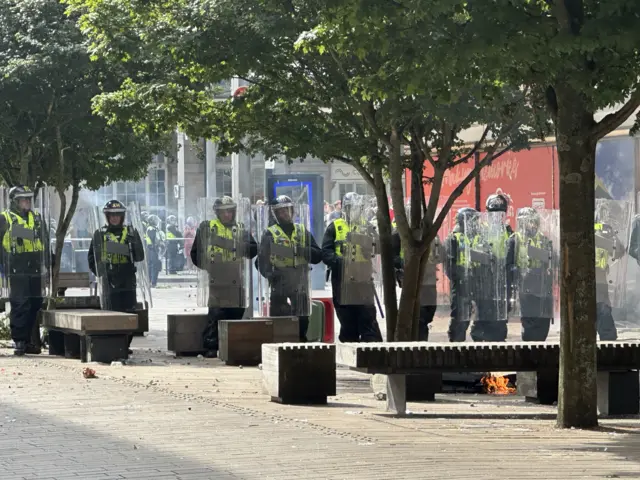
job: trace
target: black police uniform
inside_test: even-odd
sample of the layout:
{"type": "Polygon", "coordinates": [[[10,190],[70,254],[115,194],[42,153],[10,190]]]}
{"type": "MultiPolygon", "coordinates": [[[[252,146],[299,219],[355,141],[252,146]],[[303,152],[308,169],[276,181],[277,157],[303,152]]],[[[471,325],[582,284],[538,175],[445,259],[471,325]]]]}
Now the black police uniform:
{"type": "Polygon", "coordinates": [[[4,276],[4,281],[8,281],[10,289],[9,298],[11,307],[10,318],[10,326],[12,338],[16,345],[16,354],[21,355],[25,353],[39,353],[40,345],[34,345],[30,343],[37,319],[37,315],[43,304],[43,279],[44,273],[51,262],[50,247],[50,241],[47,228],[41,216],[31,211],[21,213],[14,204],[10,210],[0,215],[0,238],[3,244],[1,259],[4,276]],[[18,223],[26,225],[28,229],[33,231],[34,242],[40,242],[41,249],[37,251],[24,251],[25,242],[30,241],[23,238],[11,238],[11,228],[18,223]],[[11,220],[11,225],[7,219],[8,215],[11,220]]]}
{"type": "MultiPolygon", "coordinates": [[[[107,309],[113,311],[127,313],[135,313],[137,309],[137,296],[136,292],[137,284],[136,274],[137,270],[135,263],[145,261],[144,247],[139,233],[133,227],[121,225],[115,226],[109,224],[94,232],[88,254],[88,262],[90,270],[97,277],[97,281],[101,282],[101,294],[107,296],[103,300],[107,309]],[[129,255],[110,254],[106,250],[106,240],[128,246],[129,255]]],[[[129,345],[133,337],[129,336],[129,345]]],[[[122,214],[124,220],[124,210],[122,214]]]]}
{"type": "MultiPolygon", "coordinates": [[[[270,282],[270,316],[291,316],[295,313],[311,308],[308,304],[310,292],[307,291],[308,285],[309,265],[302,265],[295,268],[280,267],[272,263],[269,246],[275,241],[272,233],[268,228],[262,235],[257,262],[258,271],[270,282]],[[307,304],[301,306],[298,302],[306,302],[307,304]]],[[[322,262],[322,252],[310,231],[305,231],[305,236],[303,252],[306,261],[313,265],[322,262]]],[[[305,342],[309,321],[309,316],[298,316],[300,331],[300,340],[305,342]]],[[[277,225],[290,240],[295,230],[295,223],[289,222],[277,225]]]]}
{"type": "Polygon", "coordinates": [[[327,226],[322,243],[322,260],[330,268],[334,307],[341,326],[339,337],[340,342],[382,342],[382,335],[376,317],[376,305],[341,305],[340,300],[340,294],[342,283],[343,258],[336,253],[336,227],[334,221],[327,226]]]}
{"type": "MultiPolygon", "coordinates": [[[[208,312],[208,323],[203,335],[203,344],[207,352],[207,357],[216,357],[219,345],[218,324],[220,320],[239,320],[243,318],[245,308],[231,307],[231,308],[210,306],[208,312]]],[[[204,221],[199,224],[190,254],[191,260],[196,267],[203,270],[208,270],[212,267],[207,257],[207,248],[212,244],[211,235],[211,221],[204,221]]],[[[257,253],[258,247],[256,242],[249,230],[244,230],[245,237],[244,239],[245,243],[244,252],[245,256],[250,259],[255,257],[257,253]]]]}

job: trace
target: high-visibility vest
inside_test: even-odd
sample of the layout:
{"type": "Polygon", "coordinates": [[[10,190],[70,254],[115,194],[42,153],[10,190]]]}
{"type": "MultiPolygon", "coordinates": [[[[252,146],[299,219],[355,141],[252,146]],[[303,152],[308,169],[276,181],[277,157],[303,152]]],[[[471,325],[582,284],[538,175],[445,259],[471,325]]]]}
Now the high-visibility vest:
{"type": "Polygon", "coordinates": [[[41,223],[40,216],[30,211],[26,220],[13,212],[6,211],[2,213],[9,227],[5,233],[2,242],[4,250],[9,253],[17,254],[39,252],[44,250],[41,238],[38,233],[41,223]],[[12,228],[15,223],[34,232],[34,241],[24,239],[18,244],[11,234],[12,228]]]}
{"type": "Polygon", "coordinates": [[[472,240],[465,234],[461,232],[454,232],[454,238],[456,239],[458,247],[458,256],[456,260],[456,265],[464,267],[468,266],[477,267],[481,265],[475,261],[473,264],[467,265],[467,261],[466,254],[467,249],[474,248],[480,245],[480,236],[476,235],[472,240]]]}
{"type": "Polygon", "coordinates": [[[530,259],[528,255],[528,246],[543,249],[542,236],[539,232],[533,237],[526,237],[519,232],[516,232],[517,246],[518,249],[516,262],[518,267],[523,269],[528,268],[542,268],[543,266],[541,260],[530,259]]]}
{"type": "MultiPolygon", "coordinates": [[[[595,252],[595,264],[596,268],[602,270],[606,270],[608,266],[609,262],[609,251],[606,249],[596,247],[595,252]]],[[[594,223],[594,231],[602,231],[604,226],[602,223],[594,223]]]]}
{"type": "Polygon", "coordinates": [[[111,242],[123,244],[123,245],[127,243],[128,228],[124,226],[120,239],[113,233],[107,230],[103,230],[102,252],[101,261],[107,264],[116,264],[120,265],[130,263],[131,261],[130,257],[124,255],[108,253],[106,247],[108,241],[111,242]]]}
{"type": "Polygon", "coordinates": [[[498,240],[494,246],[493,244],[491,250],[495,257],[499,259],[505,259],[507,254],[507,245],[510,235],[505,229],[503,233],[496,239],[498,240]]]}
{"type": "MultiPolygon", "coordinates": [[[[336,232],[335,238],[336,246],[335,252],[337,256],[342,257],[343,255],[342,246],[347,240],[348,234],[352,231],[349,225],[343,218],[334,219],[334,224],[336,232]]],[[[362,250],[360,245],[356,245],[355,256],[355,261],[362,262],[371,261],[371,258],[365,258],[363,255],[362,250]]],[[[360,226],[354,226],[353,232],[357,233],[366,233],[367,228],[364,224],[360,226]]]]}
{"type": "MultiPolygon", "coordinates": [[[[295,245],[302,247],[306,247],[306,231],[304,226],[296,223],[290,239],[278,224],[268,227],[268,231],[273,235],[274,243],[288,247],[292,247],[295,245]]],[[[302,259],[286,258],[271,255],[270,260],[272,265],[276,267],[292,267],[296,264],[300,264],[306,261],[302,259]]]]}
{"type": "MultiPolygon", "coordinates": [[[[212,260],[216,257],[220,256],[223,262],[233,262],[239,260],[237,252],[225,249],[209,244],[207,247],[207,254],[209,259],[212,260]]],[[[209,227],[211,232],[215,231],[218,237],[232,240],[234,237],[234,228],[228,228],[218,219],[209,221],[209,227]]]]}

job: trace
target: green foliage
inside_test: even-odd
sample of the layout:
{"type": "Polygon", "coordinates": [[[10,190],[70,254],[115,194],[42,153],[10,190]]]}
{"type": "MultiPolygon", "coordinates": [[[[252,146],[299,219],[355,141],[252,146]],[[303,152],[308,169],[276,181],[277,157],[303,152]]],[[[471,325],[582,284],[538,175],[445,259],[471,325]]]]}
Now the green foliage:
{"type": "Polygon", "coordinates": [[[119,87],[122,72],[105,68],[104,62],[90,62],[86,41],[76,24],[77,19],[65,16],[65,7],[55,0],[1,0],[0,5],[0,103],[3,107],[0,111],[0,174],[7,184],[45,182],[61,190],[83,183],[87,188],[97,188],[108,182],[125,179],[136,179],[144,176],[153,154],[164,148],[165,139],[136,136],[131,128],[126,129],[110,127],[101,117],[92,114],[92,98],[101,92],[119,87]]]}

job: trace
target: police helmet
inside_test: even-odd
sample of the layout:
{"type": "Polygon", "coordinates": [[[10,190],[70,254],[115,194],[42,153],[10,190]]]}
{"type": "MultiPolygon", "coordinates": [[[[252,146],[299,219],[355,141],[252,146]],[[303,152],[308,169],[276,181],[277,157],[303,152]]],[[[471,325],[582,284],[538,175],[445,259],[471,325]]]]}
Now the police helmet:
{"type": "Polygon", "coordinates": [[[284,209],[289,209],[290,215],[286,222],[290,223],[293,221],[294,205],[293,201],[290,196],[284,195],[280,195],[270,201],[272,215],[279,224],[283,219],[279,218],[279,213],[284,209]]]}
{"type": "Polygon", "coordinates": [[[535,209],[531,207],[526,207],[518,209],[517,214],[517,222],[518,226],[522,225],[525,229],[533,229],[537,230],[540,225],[540,217],[539,212],[535,209]]]}
{"type": "Polygon", "coordinates": [[[469,207],[463,207],[457,211],[456,217],[456,221],[458,225],[462,226],[466,223],[468,223],[471,221],[477,221],[479,216],[479,212],[473,208],[469,207]]]}
{"type": "Polygon", "coordinates": [[[360,203],[361,203],[361,196],[355,192],[348,192],[343,196],[342,203],[342,208],[344,209],[347,207],[352,207],[360,203]]]}
{"type": "Polygon", "coordinates": [[[177,218],[175,215],[171,215],[167,217],[166,221],[168,225],[176,225],[177,223],[177,218]]]}
{"type": "Polygon", "coordinates": [[[489,212],[502,212],[506,213],[508,208],[508,200],[506,196],[500,193],[496,193],[489,196],[486,201],[486,210],[489,212]]]}
{"type": "Polygon", "coordinates": [[[27,186],[23,185],[16,185],[10,189],[9,194],[9,199],[12,201],[22,198],[32,199],[34,195],[33,191],[27,186]]]}
{"type": "Polygon", "coordinates": [[[122,203],[117,200],[111,200],[107,202],[103,208],[103,214],[124,214],[126,211],[126,207],[122,203]]]}
{"type": "Polygon", "coordinates": [[[225,195],[216,199],[214,203],[214,211],[233,209],[237,208],[237,205],[233,198],[225,195]]]}

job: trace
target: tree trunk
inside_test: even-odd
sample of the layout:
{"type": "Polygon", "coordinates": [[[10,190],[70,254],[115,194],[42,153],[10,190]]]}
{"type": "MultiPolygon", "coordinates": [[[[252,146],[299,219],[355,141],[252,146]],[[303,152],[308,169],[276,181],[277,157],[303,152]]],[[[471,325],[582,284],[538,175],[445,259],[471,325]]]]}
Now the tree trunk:
{"type": "Polygon", "coordinates": [[[556,121],[560,177],[560,253],[562,261],[560,280],[561,312],[560,365],[559,395],[557,425],[562,428],[590,428],[598,425],[597,412],[596,311],[594,220],[595,194],[594,188],[596,140],[590,138],[594,115],[581,107],[585,104],[579,96],[558,91],[558,113],[556,121]]]}
{"type": "Polygon", "coordinates": [[[397,326],[394,339],[396,341],[414,341],[418,339],[418,330],[420,289],[422,280],[423,268],[423,258],[428,255],[428,245],[425,252],[424,247],[418,248],[404,248],[404,266],[403,287],[401,292],[397,326]]]}
{"type": "Polygon", "coordinates": [[[76,185],[72,185],[72,199],[67,210],[67,202],[64,189],[57,190],[60,201],[60,212],[58,220],[58,224],[55,235],[56,239],[56,245],[54,254],[56,261],[52,267],[51,276],[51,298],[57,297],[58,281],[65,238],[70,226],[72,217],[75,213],[78,204],[80,187],[76,185]]]}
{"type": "Polygon", "coordinates": [[[383,176],[381,171],[377,170],[373,172],[375,186],[375,193],[377,201],[377,217],[380,248],[382,277],[387,335],[387,341],[392,341],[394,335],[397,316],[397,307],[396,280],[391,239],[392,235],[392,229],[389,211],[389,205],[383,176]]]}

